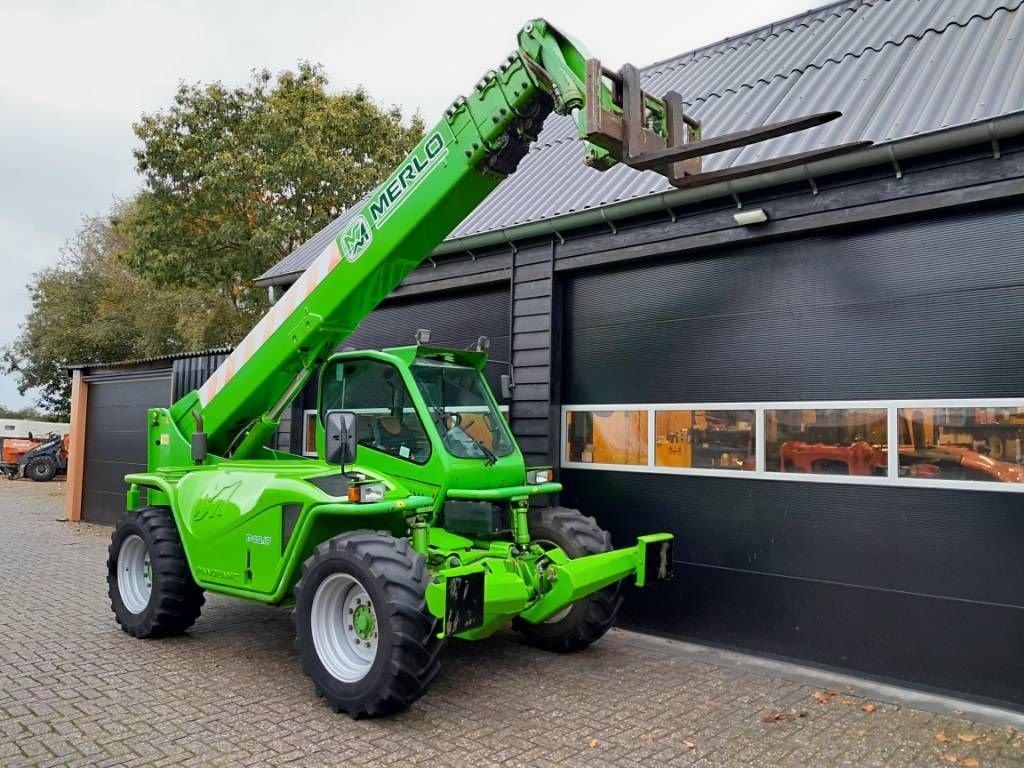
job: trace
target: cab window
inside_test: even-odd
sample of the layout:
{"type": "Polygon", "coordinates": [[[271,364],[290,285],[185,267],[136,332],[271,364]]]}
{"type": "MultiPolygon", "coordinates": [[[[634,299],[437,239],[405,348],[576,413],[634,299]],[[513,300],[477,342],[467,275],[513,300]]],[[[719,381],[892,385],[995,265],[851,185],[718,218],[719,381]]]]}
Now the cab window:
{"type": "Polygon", "coordinates": [[[320,415],[321,421],[332,409],[355,412],[359,445],[419,464],[426,463],[430,456],[430,443],[401,375],[394,366],[376,359],[338,361],[328,368],[323,379],[320,415]]]}
{"type": "Polygon", "coordinates": [[[430,358],[420,357],[411,367],[412,375],[441,437],[443,446],[453,455],[459,458],[482,459],[492,462],[513,452],[514,444],[508,432],[506,421],[493,403],[481,373],[474,368],[430,358]]]}

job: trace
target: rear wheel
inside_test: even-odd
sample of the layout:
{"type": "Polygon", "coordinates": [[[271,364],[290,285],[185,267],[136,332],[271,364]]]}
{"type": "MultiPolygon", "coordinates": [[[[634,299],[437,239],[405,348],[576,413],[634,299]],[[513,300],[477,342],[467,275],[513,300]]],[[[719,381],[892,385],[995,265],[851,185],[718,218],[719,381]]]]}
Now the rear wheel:
{"type": "Polygon", "coordinates": [[[57,467],[57,462],[52,456],[41,456],[31,460],[25,467],[25,475],[33,480],[38,482],[49,481],[56,475],[57,467]]]}
{"type": "MultiPolygon", "coordinates": [[[[616,583],[583,598],[538,625],[516,618],[514,626],[530,644],[549,651],[566,652],[582,650],[602,637],[614,623],[622,599],[619,593],[619,584],[616,583]]],[[[558,546],[571,558],[575,558],[610,551],[612,547],[610,535],[598,526],[593,517],[585,517],[577,510],[560,507],[531,509],[529,516],[529,527],[532,540],[543,546],[558,546]]]]}
{"type": "Polygon", "coordinates": [[[363,531],[340,535],[321,544],[303,566],[302,578],[296,586],[295,618],[298,648],[305,672],[312,678],[317,695],[322,696],[336,713],[343,711],[354,718],[384,716],[407,708],[423,694],[440,670],[438,655],[444,642],[438,639],[439,625],[426,609],[425,590],[431,578],[423,556],[412,549],[407,539],[398,539],[383,533],[363,531]]]}
{"type": "Polygon", "coordinates": [[[184,633],[200,615],[205,596],[191,576],[173,517],[169,509],[158,507],[149,507],[124,515],[115,529],[108,552],[107,577],[111,606],[118,623],[126,633],[141,638],[169,636],[184,633]]]}

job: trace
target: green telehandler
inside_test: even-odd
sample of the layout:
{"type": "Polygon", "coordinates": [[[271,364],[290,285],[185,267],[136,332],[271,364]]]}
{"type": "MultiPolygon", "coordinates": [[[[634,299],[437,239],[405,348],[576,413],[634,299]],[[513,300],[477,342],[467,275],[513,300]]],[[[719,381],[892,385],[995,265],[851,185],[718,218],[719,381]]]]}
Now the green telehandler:
{"type": "Polygon", "coordinates": [[[608,72],[576,43],[541,19],[521,29],[516,51],[479,81],[468,98],[458,98],[412,152],[361,205],[340,233],[200,388],[168,407],[148,411],[148,468],[128,476],[127,510],[112,535],[107,568],[111,606],[123,631],[142,639],[183,633],[197,620],[207,591],[293,608],[299,654],[318,696],[353,717],[386,715],[411,705],[438,675],[440,650],[446,638],[481,639],[511,624],[531,643],[552,651],[578,651],[600,638],[615,621],[623,578],[645,586],[671,575],[672,537],[664,533],[645,535],[626,548],[612,549],[609,535],[580,511],[535,503],[561,491],[549,467],[528,467],[484,378],[485,351],[432,347],[422,335],[407,348],[335,353],[345,338],[518,165],[551,111],[575,118],[589,164],[601,171],[617,163],[662,174],[678,187],[736,178],[839,154],[862,145],[845,145],[712,173],[701,173],[700,156],[818,125],[839,115],[829,112],[705,140],[676,93],[657,98],[641,90],[636,68],[608,72]],[[284,411],[314,375],[319,383],[315,458],[298,457],[266,447],[284,411]]]}

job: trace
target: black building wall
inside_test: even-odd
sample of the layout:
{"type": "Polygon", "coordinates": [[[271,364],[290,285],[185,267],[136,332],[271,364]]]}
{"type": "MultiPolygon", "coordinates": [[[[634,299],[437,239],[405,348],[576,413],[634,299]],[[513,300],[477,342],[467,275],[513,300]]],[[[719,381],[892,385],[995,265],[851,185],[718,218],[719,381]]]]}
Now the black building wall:
{"type": "Polygon", "coordinates": [[[1024,367],[1019,356],[1024,325],[1024,205],[1014,204],[920,217],[897,223],[837,229],[811,236],[703,252],[674,260],[575,275],[565,281],[565,401],[571,403],[695,402],[960,397],[1016,397],[1022,394],[1024,367]]]}

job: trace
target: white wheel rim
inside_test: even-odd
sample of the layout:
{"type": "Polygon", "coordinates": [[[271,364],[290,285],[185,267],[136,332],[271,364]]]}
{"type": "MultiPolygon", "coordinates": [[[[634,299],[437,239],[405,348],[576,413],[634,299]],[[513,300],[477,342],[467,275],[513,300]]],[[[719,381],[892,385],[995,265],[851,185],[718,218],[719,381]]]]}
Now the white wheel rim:
{"type": "Polygon", "coordinates": [[[316,653],[324,668],[335,678],[346,683],[354,683],[366,677],[377,655],[379,628],[375,609],[364,587],[355,577],[344,573],[333,573],[323,580],[318,587],[314,596],[311,611],[311,632],[316,653]]]}
{"type": "Polygon", "coordinates": [[[574,604],[571,604],[542,622],[545,624],[553,624],[557,623],[569,615],[572,609],[574,604]]]}
{"type": "Polygon", "coordinates": [[[147,546],[139,535],[133,534],[125,539],[118,554],[118,589],[122,602],[127,610],[134,614],[142,613],[149,604],[152,588],[152,569],[147,546]]]}
{"type": "MultiPolygon", "coordinates": [[[[542,624],[555,624],[567,617],[572,610],[575,604],[572,603],[543,621],[542,624]]],[[[533,543],[540,545],[546,551],[559,547],[555,543],[549,540],[535,540],[533,543]]]]}

